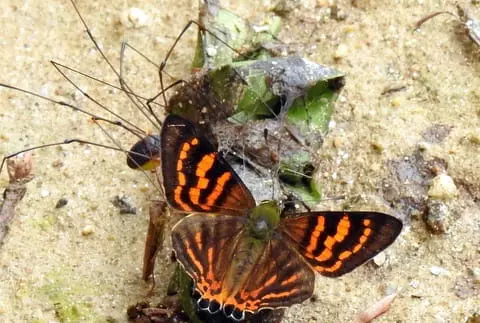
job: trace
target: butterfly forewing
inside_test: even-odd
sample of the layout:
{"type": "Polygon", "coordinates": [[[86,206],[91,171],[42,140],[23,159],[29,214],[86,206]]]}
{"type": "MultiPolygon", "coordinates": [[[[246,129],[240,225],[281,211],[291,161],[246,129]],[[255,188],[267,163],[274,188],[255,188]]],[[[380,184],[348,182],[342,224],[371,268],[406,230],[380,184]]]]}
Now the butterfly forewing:
{"type": "Polygon", "coordinates": [[[167,200],[173,208],[187,212],[205,212],[238,215],[245,215],[247,211],[255,206],[255,201],[249,191],[224,158],[216,151],[214,146],[203,136],[197,133],[195,126],[189,121],[179,116],[169,115],[164,122],[161,135],[161,157],[162,161],[163,183],[167,200]]]}
{"type": "Polygon", "coordinates": [[[282,223],[282,232],[293,240],[299,252],[311,265],[315,270],[325,276],[336,277],[351,271],[389,246],[399,234],[402,228],[402,222],[394,217],[382,213],[370,212],[312,212],[295,218],[285,219],[282,223]]]}

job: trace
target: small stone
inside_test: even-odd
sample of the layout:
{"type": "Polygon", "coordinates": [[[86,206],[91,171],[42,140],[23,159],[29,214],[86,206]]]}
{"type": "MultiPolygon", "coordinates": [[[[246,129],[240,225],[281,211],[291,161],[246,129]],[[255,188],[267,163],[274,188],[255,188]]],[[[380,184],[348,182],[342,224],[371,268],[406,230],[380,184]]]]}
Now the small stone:
{"type": "Polygon", "coordinates": [[[469,135],[469,141],[474,144],[480,145],[480,131],[479,129],[478,133],[473,133],[469,135]]]}
{"type": "Polygon", "coordinates": [[[436,276],[438,276],[446,271],[446,270],[440,267],[436,266],[432,266],[430,269],[430,273],[436,276]]]}
{"type": "Polygon", "coordinates": [[[215,57],[217,55],[217,51],[216,48],[210,46],[206,48],[206,54],[210,57],[215,57]]]}
{"type": "Polygon", "coordinates": [[[469,270],[471,275],[472,275],[474,283],[478,285],[480,285],[480,268],[478,267],[474,267],[469,270]]]}
{"type": "Polygon", "coordinates": [[[41,190],[40,192],[40,196],[42,197],[46,197],[49,196],[50,192],[47,190],[41,190]]]}
{"type": "Polygon", "coordinates": [[[475,313],[467,319],[466,323],[480,323],[480,313],[475,313]]]}
{"type": "Polygon", "coordinates": [[[82,229],[81,234],[84,236],[88,236],[94,233],[95,231],[95,229],[93,225],[87,225],[82,229]]]}
{"type": "Polygon", "coordinates": [[[424,141],[420,142],[419,142],[417,146],[420,151],[428,151],[430,148],[431,147],[429,143],[424,141]]]}
{"type": "Polygon", "coordinates": [[[395,293],[399,290],[397,286],[393,285],[388,284],[390,285],[385,286],[384,290],[384,294],[387,295],[391,295],[395,293]]]}
{"type": "Polygon", "coordinates": [[[452,199],[458,195],[458,191],[456,186],[452,178],[446,174],[441,174],[433,178],[428,192],[428,196],[435,199],[444,200],[448,200],[452,199]]]}
{"type": "Polygon", "coordinates": [[[419,281],[415,280],[412,280],[409,284],[409,286],[415,289],[417,289],[418,288],[420,284],[419,281]]]}
{"type": "Polygon", "coordinates": [[[371,142],[371,145],[372,149],[379,153],[382,153],[380,152],[384,151],[384,147],[381,142],[376,141],[375,142],[371,142]]]}
{"type": "Polygon", "coordinates": [[[334,120],[330,120],[328,124],[329,131],[330,130],[331,130],[335,128],[337,124],[336,123],[334,120]]]}
{"type": "Polygon", "coordinates": [[[340,59],[344,58],[348,55],[349,49],[347,45],[342,43],[338,46],[336,51],[334,55],[335,60],[336,59],[340,59]]]}
{"type": "Polygon", "coordinates": [[[129,28],[140,28],[146,26],[149,22],[149,18],[147,14],[142,10],[138,8],[134,7],[133,7],[124,12],[124,13],[121,21],[123,25],[129,28]]]}
{"type": "Polygon", "coordinates": [[[435,233],[439,234],[440,233],[444,233],[448,231],[449,224],[451,217],[451,212],[449,206],[444,202],[439,200],[429,199],[427,202],[427,206],[425,215],[424,219],[429,229],[435,233]]]}
{"type": "Polygon", "coordinates": [[[377,254],[373,259],[374,264],[379,267],[383,266],[385,264],[386,260],[386,256],[384,252],[380,252],[382,253],[377,254]]]}
{"type": "Polygon", "coordinates": [[[336,137],[338,138],[334,138],[332,142],[334,147],[337,148],[341,148],[344,144],[344,142],[342,138],[340,137],[336,137]]]}
{"type": "Polygon", "coordinates": [[[58,200],[55,206],[56,209],[61,208],[67,205],[68,204],[68,200],[64,198],[62,198],[58,200]]]}
{"type": "Polygon", "coordinates": [[[356,26],[351,24],[352,25],[348,25],[344,27],[344,32],[347,33],[351,33],[355,31],[356,30],[356,26]]]}
{"type": "Polygon", "coordinates": [[[327,0],[317,0],[316,6],[322,8],[324,8],[329,7],[330,3],[329,2],[331,1],[327,0]]]}
{"type": "Polygon", "coordinates": [[[391,101],[391,103],[390,101],[392,107],[398,107],[402,105],[403,101],[404,101],[402,97],[394,97],[391,101]]]}
{"type": "Polygon", "coordinates": [[[114,198],[111,202],[115,207],[119,208],[120,212],[120,214],[136,214],[137,210],[136,209],[132,204],[129,197],[125,196],[120,196],[118,195],[114,197],[114,198]]]}
{"type": "Polygon", "coordinates": [[[351,3],[354,7],[362,9],[366,9],[369,5],[370,3],[374,3],[369,0],[352,0],[351,3]]]}

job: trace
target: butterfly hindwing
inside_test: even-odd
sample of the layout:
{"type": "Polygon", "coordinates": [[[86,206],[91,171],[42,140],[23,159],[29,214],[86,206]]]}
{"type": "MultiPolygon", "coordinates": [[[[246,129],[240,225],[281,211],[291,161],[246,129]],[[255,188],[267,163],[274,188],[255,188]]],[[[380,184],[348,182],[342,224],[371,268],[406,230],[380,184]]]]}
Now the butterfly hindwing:
{"type": "Polygon", "coordinates": [[[264,251],[258,259],[245,283],[235,296],[233,296],[236,302],[236,308],[242,310],[250,312],[255,312],[263,308],[270,308],[287,307],[291,305],[300,303],[309,298],[313,294],[315,278],[313,270],[308,266],[286,242],[278,237],[270,240],[266,242],[264,251]]]}
{"type": "Polygon", "coordinates": [[[325,276],[336,277],[351,271],[389,246],[399,234],[402,228],[402,222],[394,217],[379,212],[312,212],[295,218],[285,219],[282,223],[282,232],[292,239],[299,252],[311,265],[315,270],[325,276]]]}
{"type": "Polygon", "coordinates": [[[199,134],[193,123],[181,117],[174,115],[170,115],[165,119],[161,134],[161,153],[163,180],[166,198],[170,205],[176,209],[187,212],[205,212],[238,215],[245,215],[246,211],[255,206],[255,200],[249,191],[227,162],[216,150],[207,138],[199,134]]]}
{"type": "MultiPolygon", "coordinates": [[[[244,222],[245,218],[236,216],[226,215],[202,214],[192,214],[179,221],[172,229],[172,246],[175,251],[177,259],[183,266],[188,275],[194,279],[196,288],[205,300],[212,301],[218,299],[223,287],[226,274],[230,266],[238,240],[244,227],[244,222]]],[[[220,300],[216,303],[220,304],[220,300]]]]}

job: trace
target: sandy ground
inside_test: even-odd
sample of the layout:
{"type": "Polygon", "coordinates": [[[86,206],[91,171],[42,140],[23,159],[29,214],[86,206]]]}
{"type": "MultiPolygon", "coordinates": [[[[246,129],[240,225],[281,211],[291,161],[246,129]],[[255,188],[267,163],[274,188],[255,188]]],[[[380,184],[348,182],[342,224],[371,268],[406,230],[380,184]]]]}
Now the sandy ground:
{"type": "MultiPolygon", "coordinates": [[[[295,306],[287,311],[285,322],[351,322],[359,312],[393,291],[400,291],[390,311],[375,322],[465,322],[480,310],[479,282],[480,258],[480,168],[478,161],[480,150],[480,54],[466,37],[459,32],[458,22],[445,15],[426,23],[419,32],[412,32],[414,23],[430,12],[455,9],[453,1],[386,1],[319,1],[286,4],[291,10],[285,20],[281,39],[296,46],[301,54],[319,63],[334,66],[347,73],[347,83],[333,117],[335,123],[322,150],[319,177],[325,187],[326,196],[346,195],[346,202],[324,202],[319,208],[339,209],[347,204],[354,209],[373,209],[391,212],[406,220],[405,230],[394,245],[386,251],[386,262],[378,268],[368,264],[339,279],[317,278],[314,301],[295,306]],[[421,215],[394,204],[395,209],[389,209],[385,192],[385,183],[409,187],[408,179],[399,183],[392,179],[392,161],[408,161],[420,145],[425,159],[441,158],[448,166],[447,172],[457,184],[459,195],[454,201],[456,214],[446,234],[435,235],[428,231],[421,215]],[[347,19],[323,19],[329,2],[335,2],[347,19]],[[430,140],[425,132],[440,125],[449,131],[439,140],[430,140]],[[382,94],[385,89],[402,86],[400,91],[382,94]]],[[[84,321],[126,321],[125,311],[127,306],[141,300],[157,300],[147,296],[149,287],[141,281],[142,254],[148,216],[148,202],[158,194],[146,177],[127,168],[122,153],[78,145],[36,151],[36,174],[0,249],[0,322],[61,322],[57,312],[84,321]],[[123,215],[109,202],[117,195],[127,195],[138,209],[137,215],[123,215]],[[55,204],[61,198],[69,199],[66,207],[55,210],[55,204]],[[81,235],[86,226],[94,231],[88,236],[81,235]]],[[[55,60],[114,83],[115,77],[98,55],[68,1],[24,1],[3,0],[0,15],[0,81],[71,103],[99,114],[104,113],[84,98],[55,71],[48,60],[55,60]]],[[[79,8],[110,59],[118,67],[121,40],[125,40],[159,63],[168,46],[188,20],[197,16],[197,1],[117,1],[102,1],[78,1],[79,8]],[[121,18],[132,6],[143,9],[150,19],[143,28],[128,28],[121,18]]],[[[18,92],[0,89],[0,155],[30,146],[76,138],[108,143],[108,138],[83,115],[18,92]]],[[[145,129],[157,131],[139,116],[127,99],[116,91],[77,76],[74,80],[95,97],[145,129]]],[[[137,93],[150,97],[159,89],[155,67],[129,53],[125,59],[126,77],[137,93]]],[[[168,70],[176,76],[187,75],[195,35],[193,31],[177,51],[168,70]]],[[[162,295],[172,267],[166,251],[158,258],[156,295],[162,295]]],[[[271,2],[258,5],[223,3],[226,7],[254,20],[265,13],[271,2]]],[[[124,147],[129,147],[136,139],[114,127],[107,132],[124,147]]],[[[468,1],[459,1],[480,18],[480,6],[468,1]]],[[[6,186],[7,178],[4,172],[0,177],[0,187],[6,186]]]]}

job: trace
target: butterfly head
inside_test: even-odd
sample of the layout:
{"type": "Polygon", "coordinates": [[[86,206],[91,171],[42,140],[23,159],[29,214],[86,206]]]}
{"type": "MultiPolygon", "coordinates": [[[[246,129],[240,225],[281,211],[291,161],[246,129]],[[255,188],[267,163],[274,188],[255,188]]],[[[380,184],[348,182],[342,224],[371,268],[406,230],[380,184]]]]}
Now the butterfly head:
{"type": "Polygon", "coordinates": [[[140,140],[132,146],[130,150],[127,155],[127,164],[130,168],[140,170],[151,170],[157,168],[160,164],[160,135],[148,135],[140,140]]]}
{"type": "Polygon", "coordinates": [[[281,211],[276,201],[266,201],[253,208],[250,214],[248,227],[250,236],[260,240],[266,240],[270,239],[275,229],[278,225],[280,221],[280,215],[281,211]]]}

